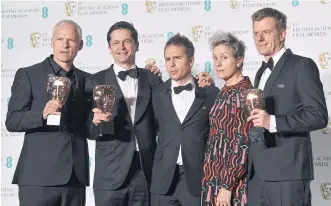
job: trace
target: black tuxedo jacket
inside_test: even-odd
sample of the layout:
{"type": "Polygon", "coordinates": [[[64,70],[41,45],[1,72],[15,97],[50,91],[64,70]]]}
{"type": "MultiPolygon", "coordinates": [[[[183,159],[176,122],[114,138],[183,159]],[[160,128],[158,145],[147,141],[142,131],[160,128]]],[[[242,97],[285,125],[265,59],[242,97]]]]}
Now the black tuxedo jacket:
{"type": "Polygon", "coordinates": [[[172,93],[171,84],[171,79],[170,79],[164,83],[159,85],[153,92],[153,105],[158,122],[159,130],[158,145],[155,154],[153,167],[151,193],[164,194],[168,192],[174,177],[180,145],[181,145],[184,170],[185,170],[186,183],[191,194],[195,196],[199,196],[201,192],[201,184],[203,172],[203,165],[205,148],[209,133],[209,113],[215,101],[216,97],[220,90],[214,86],[202,88],[198,87],[195,81],[195,99],[186,116],[183,122],[181,123],[174,108],[171,97],[172,93]]]}
{"type": "MultiPolygon", "coordinates": [[[[114,121],[115,135],[103,135],[96,143],[95,163],[94,184],[94,189],[107,190],[114,190],[120,187],[123,183],[128,174],[132,162],[135,146],[135,139],[137,139],[140,155],[140,160],[145,177],[147,182],[150,183],[152,170],[153,157],[156,145],[156,132],[157,128],[154,116],[151,95],[152,88],[162,82],[161,78],[145,69],[137,68],[138,76],[138,90],[134,122],[132,122],[123,94],[117,80],[113,67],[112,67],[92,75],[87,85],[86,90],[91,96],[95,86],[100,85],[115,85],[117,90],[115,102],[112,109],[112,116],[111,120],[114,121]]],[[[90,125],[89,134],[93,138],[99,134],[99,126],[94,125],[92,121],[93,115],[92,110],[91,112],[88,124],[90,125]]],[[[95,107],[94,103],[90,111],[95,107]]]]}
{"type": "MultiPolygon", "coordinates": [[[[264,132],[264,141],[250,145],[249,158],[249,169],[251,172],[252,164],[258,177],[268,181],[279,181],[292,180],[313,179],[313,171],[312,148],[310,135],[310,131],[316,130],[326,127],[328,120],[328,114],[323,90],[323,86],[320,80],[318,67],[312,59],[307,58],[293,54],[290,49],[287,49],[275,66],[264,87],[265,104],[266,110],[269,114],[275,115],[276,120],[277,132],[271,134],[267,131],[264,132]]],[[[256,74],[254,86],[258,87],[263,71],[260,69],[256,74]]]]}

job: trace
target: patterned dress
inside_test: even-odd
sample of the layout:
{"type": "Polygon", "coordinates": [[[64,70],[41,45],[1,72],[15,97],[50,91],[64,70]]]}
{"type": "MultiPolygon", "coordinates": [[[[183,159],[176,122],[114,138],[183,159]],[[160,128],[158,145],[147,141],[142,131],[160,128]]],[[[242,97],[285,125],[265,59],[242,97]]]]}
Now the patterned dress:
{"type": "Polygon", "coordinates": [[[210,130],[208,142],[206,147],[204,165],[203,169],[204,173],[202,184],[201,205],[207,205],[212,206],[216,205],[216,200],[218,193],[222,187],[232,191],[232,201],[231,206],[247,206],[247,192],[246,183],[247,169],[248,147],[249,142],[248,137],[248,129],[252,127],[252,123],[246,121],[247,117],[244,112],[242,103],[243,99],[241,91],[246,90],[253,87],[248,77],[243,77],[245,78],[235,85],[231,86],[224,86],[220,92],[209,114],[210,130]]]}

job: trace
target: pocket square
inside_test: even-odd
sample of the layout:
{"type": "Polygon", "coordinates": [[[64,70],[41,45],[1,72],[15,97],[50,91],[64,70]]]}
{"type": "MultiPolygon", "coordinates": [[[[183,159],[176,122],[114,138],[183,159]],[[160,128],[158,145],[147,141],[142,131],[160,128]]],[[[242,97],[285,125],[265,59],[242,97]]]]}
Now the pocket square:
{"type": "Polygon", "coordinates": [[[203,105],[202,110],[206,110],[206,106],[204,106],[203,105]]]}
{"type": "Polygon", "coordinates": [[[280,84],[276,86],[279,88],[284,88],[284,84],[280,84]]]}

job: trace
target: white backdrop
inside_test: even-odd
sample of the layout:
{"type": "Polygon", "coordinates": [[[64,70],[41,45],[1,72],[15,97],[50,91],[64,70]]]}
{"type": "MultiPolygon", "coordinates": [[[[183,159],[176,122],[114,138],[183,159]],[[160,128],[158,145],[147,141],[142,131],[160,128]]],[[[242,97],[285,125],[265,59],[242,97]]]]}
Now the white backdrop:
{"type": "MultiPolygon", "coordinates": [[[[80,24],[83,30],[84,47],[75,60],[75,66],[91,73],[107,68],[113,61],[107,48],[106,35],[109,28],[113,23],[122,20],[132,22],[139,32],[140,50],[137,54],[137,65],[143,67],[148,60],[154,59],[162,70],[164,80],[168,79],[163,60],[163,48],[168,37],[179,32],[187,36],[193,41],[196,48],[194,74],[200,71],[207,71],[211,73],[216,81],[217,85],[221,87],[223,83],[216,77],[211,64],[212,59],[207,41],[213,31],[220,29],[233,32],[247,44],[247,49],[243,73],[253,80],[255,74],[261,63],[262,58],[258,54],[253,43],[252,26],[250,15],[255,11],[264,7],[274,7],[284,12],[288,17],[288,34],[285,47],[291,48],[294,53],[312,58],[318,65],[323,84],[330,117],[331,110],[331,0],[292,1],[261,0],[191,1],[104,1],[99,2],[89,1],[80,2],[68,1],[25,1],[21,2],[11,1],[2,1],[1,64],[1,108],[2,112],[1,131],[2,150],[1,155],[2,183],[1,187],[2,205],[7,206],[18,206],[17,185],[10,185],[23,142],[23,133],[9,133],[4,125],[10,91],[14,75],[18,68],[28,66],[44,60],[51,52],[50,43],[52,28],[57,21],[64,19],[71,19],[80,24]]],[[[331,121],[328,126],[325,130],[314,131],[312,135],[315,170],[315,179],[312,183],[313,206],[331,206],[331,121]]],[[[94,142],[89,141],[90,157],[91,185],[93,184],[94,166],[94,142]]],[[[91,186],[87,190],[87,205],[94,206],[93,194],[91,186]]]]}

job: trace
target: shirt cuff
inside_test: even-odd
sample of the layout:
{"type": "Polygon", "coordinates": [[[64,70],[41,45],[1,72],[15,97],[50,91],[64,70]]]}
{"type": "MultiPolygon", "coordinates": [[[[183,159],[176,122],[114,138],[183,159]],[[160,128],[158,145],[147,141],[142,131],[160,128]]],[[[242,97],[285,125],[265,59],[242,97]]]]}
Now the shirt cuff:
{"type": "Polygon", "coordinates": [[[276,121],[275,115],[270,115],[270,119],[269,132],[272,133],[276,133],[277,132],[276,121]]]}

